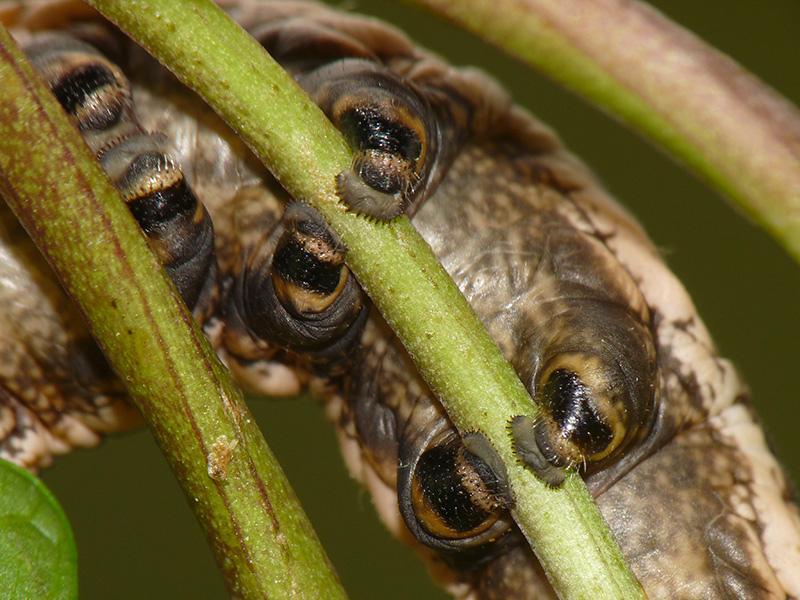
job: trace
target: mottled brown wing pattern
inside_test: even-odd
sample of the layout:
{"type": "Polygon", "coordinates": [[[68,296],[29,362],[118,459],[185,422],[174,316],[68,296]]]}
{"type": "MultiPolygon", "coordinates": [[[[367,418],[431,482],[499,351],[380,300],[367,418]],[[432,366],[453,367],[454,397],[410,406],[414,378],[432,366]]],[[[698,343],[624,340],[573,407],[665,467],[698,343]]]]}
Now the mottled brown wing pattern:
{"type": "MultiPolygon", "coordinates": [[[[543,410],[537,421],[516,420],[511,427],[521,459],[557,487],[564,466],[578,466],[649,598],[800,598],[800,519],[785,476],[768,447],[739,375],[716,351],[689,298],[638,225],[543,125],[516,107],[496,83],[478,71],[451,68],[384,23],[303,2],[226,2],[224,7],[282,63],[343,132],[355,152],[353,166],[338,178],[340,195],[350,209],[379,220],[409,214],[543,410]]],[[[490,599],[555,597],[538,564],[509,517],[503,470],[477,435],[460,436],[346,266],[346,250],[313,209],[291,200],[220,121],[166,72],[78,3],[62,1],[6,3],[0,12],[114,182],[198,320],[243,387],[265,395],[292,395],[310,384],[337,428],[348,467],[368,488],[387,527],[423,554],[435,576],[457,596],[490,599]]],[[[33,469],[48,465],[53,455],[99,442],[101,434],[137,425],[137,418],[78,317],[23,232],[4,207],[0,232],[0,455],[33,469]]]]}

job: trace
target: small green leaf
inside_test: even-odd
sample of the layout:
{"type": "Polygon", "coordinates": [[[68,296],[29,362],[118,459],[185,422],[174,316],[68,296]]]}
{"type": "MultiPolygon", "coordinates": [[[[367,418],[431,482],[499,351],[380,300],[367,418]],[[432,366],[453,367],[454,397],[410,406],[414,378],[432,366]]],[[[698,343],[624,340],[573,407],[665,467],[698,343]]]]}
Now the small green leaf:
{"type": "Polygon", "coordinates": [[[38,478],[9,462],[0,460],[0,549],[0,598],[33,599],[77,598],[77,553],[69,522],[54,497],[38,478]]]}

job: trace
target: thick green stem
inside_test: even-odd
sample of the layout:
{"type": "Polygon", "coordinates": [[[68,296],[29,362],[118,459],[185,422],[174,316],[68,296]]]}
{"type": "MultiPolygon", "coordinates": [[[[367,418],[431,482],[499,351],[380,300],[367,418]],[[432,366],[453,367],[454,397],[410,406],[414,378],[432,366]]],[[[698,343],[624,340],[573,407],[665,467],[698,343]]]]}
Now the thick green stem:
{"type": "Polygon", "coordinates": [[[233,598],[344,598],[344,594],[302,510],[236,388],[167,278],[127,209],[61,109],[4,30],[0,27],[0,180],[0,193],[8,202],[84,314],[94,336],[145,417],[205,531],[233,598]]]}
{"type": "Polygon", "coordinates": [[[633,0],[518,0],[506,2],[486,2],[482,0],[404,0],[410,4],[422,6],[442,16],[539,69],[629,123],[683,161],[752,216],[800,263],[800,114],[794,106],[741,67],[647,5],[633,0]]]}
{"type": "Polygon", "coordinates": [[[351,156],[344,141],[326,119],[273,60],[212,4],[202,1],[149,0],[145,3],[116,0],[92,0],[92,4],[154,54],[220,113],[266,163],[291,195],[309,202],[322,213],[347,245],[349,265],[415,360],[432,389],[436,392],[459,429],[484,431],[506,463],[517,507],[514,513],[562,598],[640,598],[642,589],[631,574],[580,478],[572,474],[560,490],[550,490],[517,462],[506,426],[513,416],[535,412],[530,397],[441,266],[405,217],[385,226],[345,212],[335,196],[334,176],[351,166],[351,156]]]}

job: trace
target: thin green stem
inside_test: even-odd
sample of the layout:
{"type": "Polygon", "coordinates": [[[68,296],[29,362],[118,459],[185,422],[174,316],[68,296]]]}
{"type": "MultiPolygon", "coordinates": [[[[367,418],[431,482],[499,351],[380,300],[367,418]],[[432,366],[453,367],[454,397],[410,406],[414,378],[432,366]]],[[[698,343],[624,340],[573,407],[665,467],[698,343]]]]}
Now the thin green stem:
{"type": "Polygon", "coordinates": [[[0,173],[0,190],[83,313],[96,339],[150,426],[204,530],[233,598],[344,598],[344,594],[313,531],[280,468],[265,443],[227,370],[223,368],[153,254],[129,212],[66,116],[5,31],[0,27],[0,173]]]}
{"type": "Polygon", "coordinates": [[[799,263],[800,259],[800,114],[792,104],[726,57],[646,4],[632,0],[521,0],[488,3],[483,0],[403,0],[409,4],[425,7],[537,68],[628,123],[681,160],[755,218],[799,263]]]}
{"type": "Polygon", "coordinates": [[[572,474],[560,490],[550,490],[517,462],[506,426],[512,417],[536,412],[530,397],[441,266],[405,217],[390,224],[375,224],[346,212],[337,200],[334,183],[336,174],[350,167],[351,157],[346,145],[324,116],[262,49],[210,3],[202,1],[149,0],[146,5],[122,0],[92,0],[92,4],[156,56],[221,114],[264,161],[292,196],[305,200],[318,209],[340,235],[348,249],[348,264],[415,360],[422,373],[460,430],[480,430],[486,434],[507,465],[512,490],[517,500],[515,515],[562,598],[640,598],[642,589],[631,574],[580,478],[572,474]]]}

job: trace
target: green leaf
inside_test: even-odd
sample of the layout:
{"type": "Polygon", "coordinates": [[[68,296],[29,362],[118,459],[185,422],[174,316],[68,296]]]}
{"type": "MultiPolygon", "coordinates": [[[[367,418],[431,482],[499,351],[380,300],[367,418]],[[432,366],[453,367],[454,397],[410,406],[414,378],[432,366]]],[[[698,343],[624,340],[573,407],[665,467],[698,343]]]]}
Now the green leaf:
{"type": "Polygon", "coordinates": [[[77,553],[70,525],[55,498],[38,478],[12,463],[0,460],[0,549],[0,597],[37,600],[60,598],[77,598],[77,553]]]}

